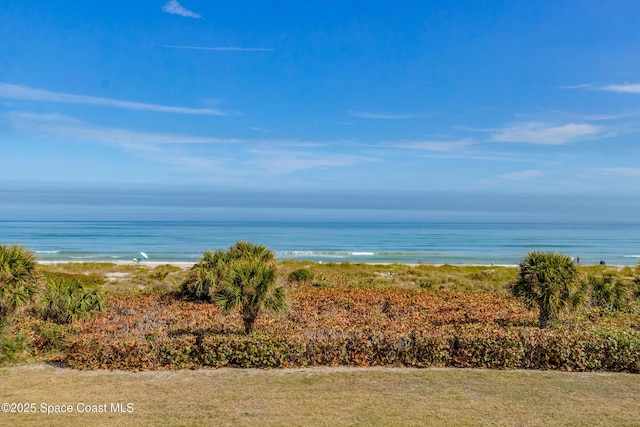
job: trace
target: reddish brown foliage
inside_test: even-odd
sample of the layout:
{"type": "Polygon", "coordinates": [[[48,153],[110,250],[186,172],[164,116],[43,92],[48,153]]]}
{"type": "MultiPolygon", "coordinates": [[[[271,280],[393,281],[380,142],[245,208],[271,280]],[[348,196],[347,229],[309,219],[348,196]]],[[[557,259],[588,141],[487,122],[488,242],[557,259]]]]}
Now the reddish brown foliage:
{"type": "Polygon", "coordinates": [[[76,368],[158,369],[193,368],[204,366],[277,367],[320,365],[351,365],[446,366],[465,367],[640,371],[640,334],[618,334],[576,333],[540,330],[536,326],[536,314],[512,297],[503,294],[394,289],[357,289],[298,287],[289,292],[291,307],[288,313],[280,316],[266,315],[256,323],[256,332],[247,336],[242,333],[242,322],[238,315],[222,315],[215,305],[181,300],[169,295],[122,295],[110,297],[110,307],[93,318],[75,324],[75,331],[65,335],[61,360],[76,368]]]}

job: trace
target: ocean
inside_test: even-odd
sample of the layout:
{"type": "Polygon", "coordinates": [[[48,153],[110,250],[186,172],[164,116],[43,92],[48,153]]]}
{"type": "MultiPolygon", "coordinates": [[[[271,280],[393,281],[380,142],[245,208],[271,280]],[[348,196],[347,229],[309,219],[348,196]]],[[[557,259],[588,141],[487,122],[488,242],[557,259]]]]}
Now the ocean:
{"type": "Polygon", "coordinates": [[[40,261],[130,261],[134,258],[141,258],[140,252],[147,254],[151,262],[196,262],[205,250],[227,248],[239,239],[266,245],[276,253],[277,258],[331,262],[397,263],[513,265],[518,263],[531,250],[560,252],[580,259],[581,264],[596,264],[601,261],[616,265],[636,265],[640,259],[640,224],[624,223],[430,222],[379,222],[337,221],[331,222],[197,221],[0,221],[0,242],[4,244],[18,243],[33,251],[40,261]]]}

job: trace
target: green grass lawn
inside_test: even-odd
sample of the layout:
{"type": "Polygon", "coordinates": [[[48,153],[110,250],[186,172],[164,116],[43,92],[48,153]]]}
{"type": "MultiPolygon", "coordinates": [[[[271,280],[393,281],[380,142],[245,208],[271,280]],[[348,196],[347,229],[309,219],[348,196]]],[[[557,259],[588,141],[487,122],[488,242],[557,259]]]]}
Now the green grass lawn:
{"type": "Polygon", "coordinates": [[[86,426],[91,425],[164,425],[335,426],[339,425],[384,426],[422,425],[463,426],[492,425],[517,426],[543,426],[556,425],[589,426],[640,425],[640,382],[637,375],[627,374],[445,369],[373,368],[331,368],[276,370],[235,369],[147,372],[76,371],[44,365],[0,368],[0,401],[12,403],[36,403],[39,412],[40,404],[73,406],[73,414],[0,414],[0,425],[86,426]],[[118,402],[132,405],[132,413],[77,413],[77,404],[109,406],[118,402]]]}

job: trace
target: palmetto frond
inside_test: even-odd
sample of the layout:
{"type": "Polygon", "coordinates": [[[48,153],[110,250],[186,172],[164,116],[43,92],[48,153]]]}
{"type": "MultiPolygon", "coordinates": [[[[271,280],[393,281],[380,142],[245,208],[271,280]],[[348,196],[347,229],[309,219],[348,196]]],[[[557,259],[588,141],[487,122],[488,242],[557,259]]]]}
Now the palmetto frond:
{"type": "Polygon", "coordinates": [[[261,311],[266,310],[280,312],[286,308],[286,295],[283,288],[276,287],[277,269],[273,252],[262,246],[244,242],[238,242],[228,250],[230,260],[226,267],[224,280],[225,286],[218,290],[214,298],[222,310],[227,312],[238,308],[242,315],[246,332],[250,333],[256,319],[261,311]]]}
{"type": "Polygon", "coordinates": [[[26,305],[33,297],[36,293],[39,287],[41,277],[38,272],[36,259],[32,252],[25,250],[22,246],[16,245],[10,246],[0,245],[0,316],[7,314],[22,306],[26,305]]]}
{"type": "Polygon", "coordinates": [[[585,287],[578,281],[578,271],[571,258],[561,254],[553,253],[544,253],[534,251],[527,255],[519,267],[519,278],[512,288],[513,295],[522,297],[529,306],[538,306],[540,310],[540,327],[548,327],[550,323],[560,312],[578,307],[585,301],[586,295],[585,287]]]}

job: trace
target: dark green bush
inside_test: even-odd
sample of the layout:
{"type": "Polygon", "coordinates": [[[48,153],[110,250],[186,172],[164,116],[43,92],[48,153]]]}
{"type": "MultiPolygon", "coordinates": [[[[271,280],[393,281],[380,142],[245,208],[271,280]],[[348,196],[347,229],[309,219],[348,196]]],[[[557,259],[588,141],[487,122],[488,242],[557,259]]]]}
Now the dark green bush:
{"type": "Polygon", "coordinates": [[[0,331],[0,365],[8,363],[9,364],[17,362],[21,360],[28,349],[28,338],[26,334],[22,333],[15,334],[1,333],[0,331]]]}
{"type": "Polygon", "coordinates": [[[18,245],[7,246],[0,244],[0,331],[8,317],[18,308],[26,306],[37,293],[41,283],[41,277],[37,267],[37,263],[34,255],[31,251],[25,250],[22,246],[18,245]]]}
{"type": "Polygon", "coordinates": [[[216,251],[205,251],[198,263],[193,266],[184,282],[180,285],[179,294],[184,297],[194,300],[199,301],[211,302],[213,296],[223,284],[227,265],[230,261],[229,255],[225,251],[218,250],[216,251]]]}
{"type": "Polygon", "coordinates": [[[243,322],[246,335],[251,333],[255,322],[260,314],[265,311],[270,311],[274,313],[284,312],[288,307],[287,298],[284,288],[277,285],[277,270],[274,253],[264,246],[245,242],[238,242],[228,250],[228,254],[232,259],[225,273],[224,287],[217,291],[214,298],[221,310],[226,313],[236,310],[240,312],[243,322]]]}
{"type": "Polygon", "coordinates": [[[313,280],[314,274],[309,270],[304,268],[300,268],[291,272],[288,276],[288,281],[291,283],[301,283],[305,284],[313,280]]]}
{"type": "Polygon", "coordinates": [[[545,253],[533,251],[528,254],[519,266],[519,276],[517,281],[511,288],[513,294],[522,298],[531,307],[537,306],[539,310],[539,324],[541,328],[548,328],[558,320],[560,313],[572,310],[583,304],[587,296],[586,288],[578,279],[579,275],[576,266],[571,258],[561,254],[549,252],[545,253]]]}
{"type": "Polygon", "coordinates": [[[311,286],[315,287],[324,288],[329,286],[330,284],[327,278],[326,278],[322,276],[317,278],[311,283],[311,286]]]}
{"type": "Polygon", "coordinates": [[[633,290],[631,284],[610,275],[597,276],[589,275],[587,279],[591,294],[590,297],[591,305],[604,308],[611,311],[617,311],[624,310],[629,307],[630,302],[633,297],[633,290]]]}
{"type": "Polygon", "coordinates": [[[433,283],[431,280],[427,279],[420,279],[416,282],[420,288],[425,289],[433,289],[433,283]]]}
{"type": "Polygon", "coordinates": [[[37,308],[38,314],[45,320],[50,320],[57,323],[70,323],[81,318],[88,317],[95,311],[100,310],[105,307],[105,302],[101,290],[96,287],[92,288],[84,284],[78,278],[63,276],[49,273],[46,277],[46,286],[44,294],[38,303],[37,308]]]}

